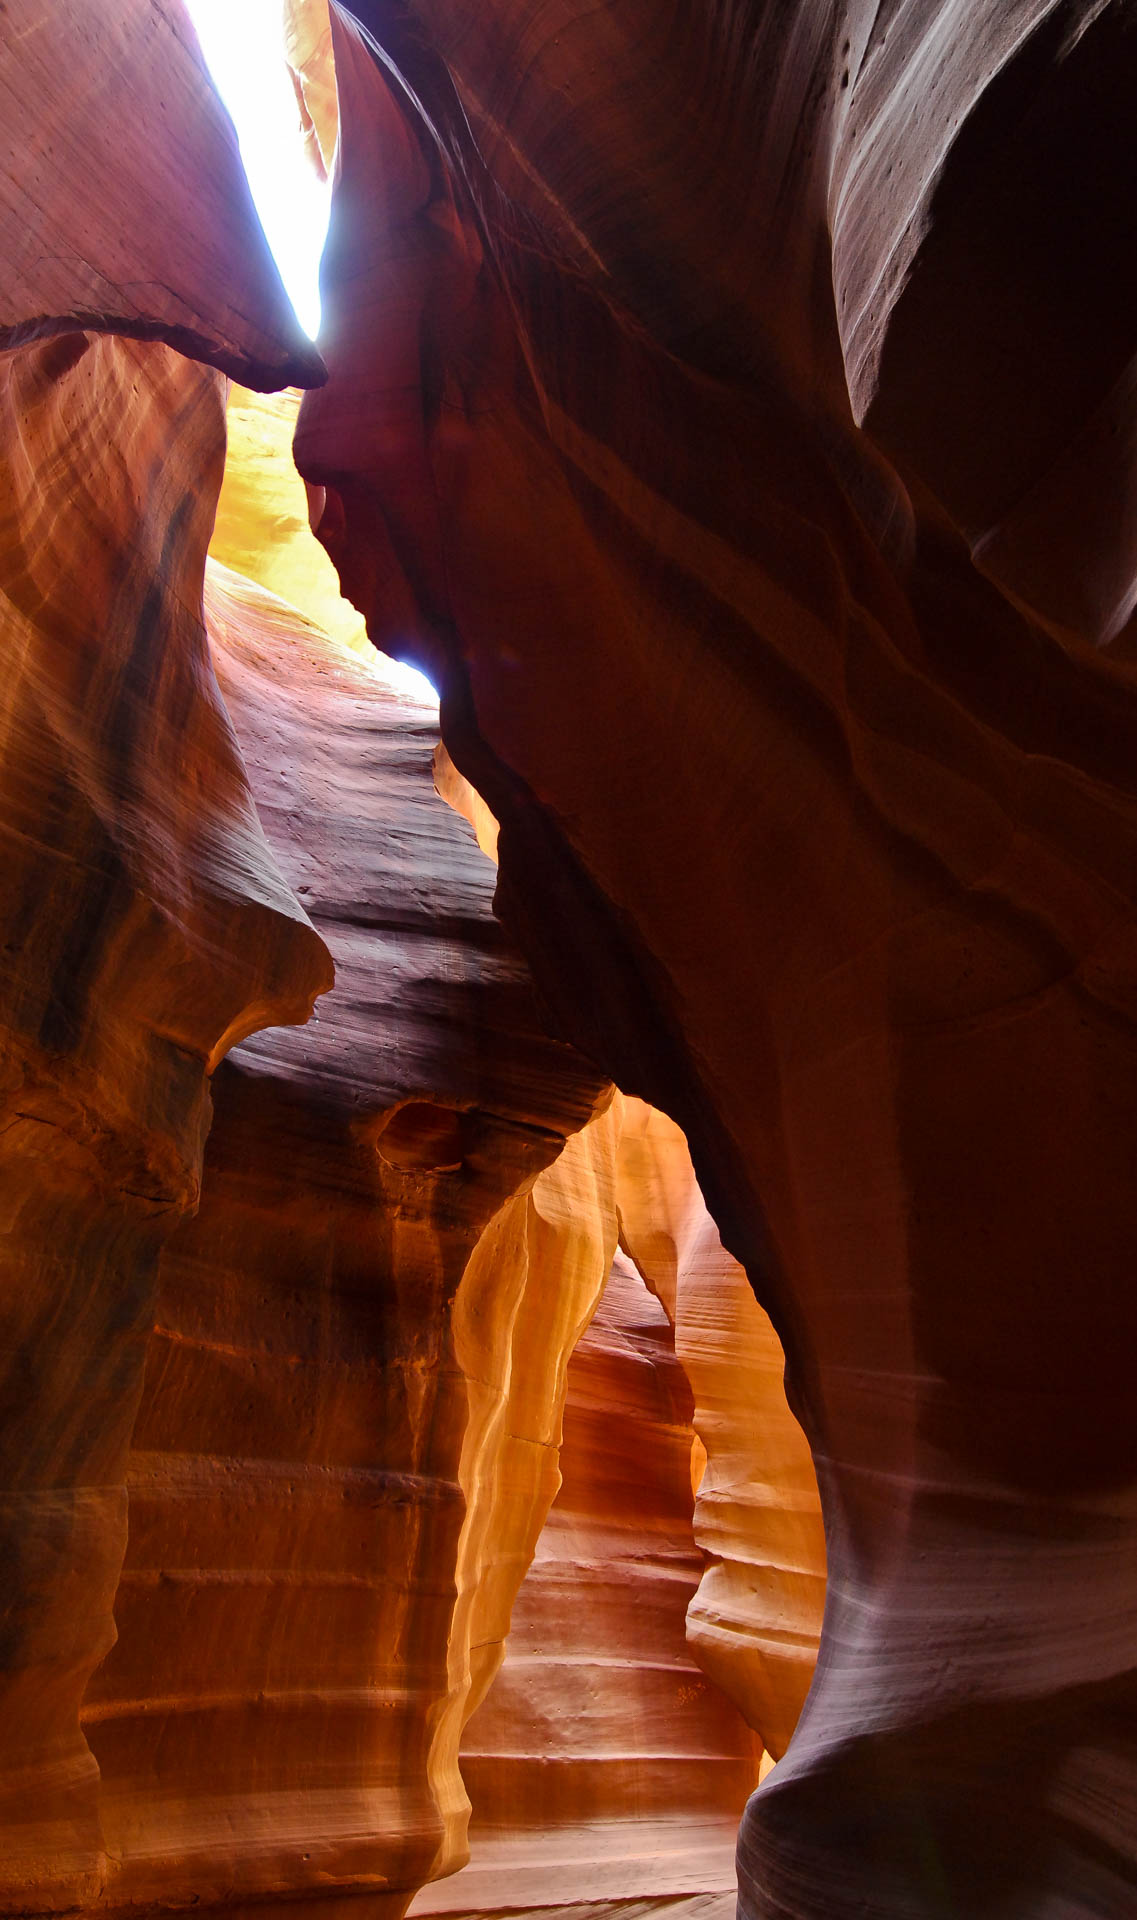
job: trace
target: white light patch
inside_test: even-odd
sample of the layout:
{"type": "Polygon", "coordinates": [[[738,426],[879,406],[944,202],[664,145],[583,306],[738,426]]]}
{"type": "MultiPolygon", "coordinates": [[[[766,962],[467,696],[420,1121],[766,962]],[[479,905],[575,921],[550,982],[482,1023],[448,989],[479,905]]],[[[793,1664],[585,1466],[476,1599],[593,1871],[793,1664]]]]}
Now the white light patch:
{"type": "Polygon", "coordinates": [[[330,188],[318,179],[304,151],[297,103],[285,56],[282,0],[186,0],[208,65],[237,131],[245,170],[265,234],[301,326],[314,339],[318,334],[320,319],[318,268],[328,222],[330,188]]]}
{"type": "Polygon", "coordinates": [[[436,712],[440,704],[438,690],[422,671],[407,663],[399,661],[383,652],[372,649],[370,664],[377,677],[398,692],[422,705],[432,707],[436,712]]]}

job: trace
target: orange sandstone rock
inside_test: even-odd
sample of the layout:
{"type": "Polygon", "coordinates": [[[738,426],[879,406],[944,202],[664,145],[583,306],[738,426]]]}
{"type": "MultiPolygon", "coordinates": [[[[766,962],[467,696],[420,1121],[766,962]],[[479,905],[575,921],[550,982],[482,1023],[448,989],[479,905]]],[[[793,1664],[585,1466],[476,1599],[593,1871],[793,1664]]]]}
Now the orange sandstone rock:
{"type": "Polygon", "coordinates": [[[461,1862],[467,1805],[456,1763],[461,1724],[494,1673],[512,1602],[554,1491],[565,1363],[602,1286],[615,1244],[613,1126],[590,1117],[607,1091],[575,1053],[542,1033],[528,980],[491,915],[492,869],[432,784],[435,719],[273,597],[215,567],[207,594],[214,655],[270,843],[336,959],[337,982],[310,1027],[240,1046],[217,1075],[200,1210],[168,1247],[130,1465],[131,1532],[116,1607],[119,1641],[88,1689],[83,1720],[102,1773],[101,1818],[116,1869],[107,1897],[120,1903],[365,1893],[396,1914],[425,1878],[461,1862]]]}
{"type": "Polygon", "coordinates": [[[1091,296],[1082,310],[1077,272],[1046,309],[1047,215],[1030,162],[1060,125],[1076,154],[1109,153],[1111,182],[1132,172],[1134,37],[1124,8],[769,7],[758,14],[605,10],[426,0],[405,12],[357,2],[385,64],[333,13],[341,107],[340,178],[325,271],[329,385],[301,408],[297,464],[326,494],[322,533],[374,637],[424,661],[441,687],[447,748],[501,823],[498,902],[561,1025],[612,1077],[681,1124],[707,1204],[783,1340],[791,1402],[811,1443],[825,1513],[829,1580],[818,1674],[792,1744],[742,1822],[739,1911],[749,1920],[913,1920],[945,1904],[980,1920],[1058,1912],[1122,1920],[1132,1901],[1137,1764],[1131,1732],[1134,1421],[1130,1378],[1137,1060],[1134,1020],[1137,700],[1129,668],[1090,651],[1130,603],[1130,517],[1100,513],[1064,557],[1086,573],[1071,583],[1029,528],[1049,525],[1104,425],[1128,486],[1127,368],[1137,347],[1132,284],[1131,216],[1056,206],[1062,263],[1083,235],[1091,296]],[[1026,543],[1003,592],[973,564],[970,543],[991,531],[1026,543]],[[896,465],[853,422],[860,350],[881,368],[865,419],[896,465]],[[1005,159],[1030,222],[999,257],[1005,159]],[[989,273],[977,274],[952,193],[976,209],[989,273]],[[911,152],[917,173],[889,198],[872,190],[876,158],[896,176],[911,152]],[[920,281],[953,297],[930,315],[920,281]],[[926,349],[954,386],[925,381],[926,349]]]}
{"type": "Polygon", "coordinates": [[[93,0],[90,5],[64,7],[47,0],[7,0],[0,37],[0,254],[6,265],[0,293],[0,349],[82,328],[163,341],[260,389],[321,379],[321,360],[297,324],[256,216],[231,123],[209,77],[182,0],[93,0]]]}
{"type": "Polygon", "coordinates": [[[0,358],[0,622],[7,664],[0,701],[0,822],[4,966],[0,973],[0,1212],[3,1262],[0,1463],[0,1560],[5,1625],[0,1669],[0,1897],[7,1908],[45,1910],[97,1901],[108,1875],[96,1766],[78,1725],[83,1690],[114,1639],[111,1610],[128,1527],[125,1470],[162,1241],[198,1196],[202,1145],[210,1118],[209,1077],[228,1048],[265,1022],[303,1021],[332,976],[327,952],[273,859],[252,804],[243,764],[211,669],[200,611],[204,555],[224,445],[220,379],[162,347],[69,333],[0,358]]]}
{"type": "Polygon", "coordinates": [[[690,1649],[706,1673],[738,1706],[775,1761],[786,1751],[814,1674],[825,1593],[825,1549],[816,1479],[805,1436],[786,1405],[781,1347],[740,1266],[726,1253],[697,1186],[686,1142],[676,1124],[642,1102],[621,1097],[617,1195],[621,1242],[663,1304],[674,1327],[675,1351],[694,1393],[693,1424],[706,1464],[695,1491],[694,1536],[709,1561],[686,1615],[690,1649]]]}
{"type": "Polygon", "coordinates": [[[649,1912],[733,1913],[736,1820],[757,1776],[762,1745],[694,1665],[685,1641],[685,1612],[704,1566],[691,1534],[691,1399],[665,1316],[624,1256],[618,1254],[597,1312],[570,1360],[560,1463],[562,1483],[515,1603],[504,1667],[466,1731],[460,1764],[474,1806],[470,1865],[454,1880],[423,1889],[412,1913],[489,1913],[557,1907],[598,1915],[633,1897],[649,1912]]]}
{"type": "Polygon", "coordinates": [[[370,654],[363,617],[342,598],[334,567],[311,533],[306,491],[292,461],[291,446],[300,400],[296,389],[265,395],[234,384],[230,389],[226,413],[227,455],[210,548],[211,555],[226,567],[274,593],[332,637],[370,654]]]}
{"type": "Polygon", "coordinates": [[[283,0],[285,48],[301,108],[305,137],[318,171],[324,178],[331,174],[338,132],[338,108],[328,0],[283,0]]]}

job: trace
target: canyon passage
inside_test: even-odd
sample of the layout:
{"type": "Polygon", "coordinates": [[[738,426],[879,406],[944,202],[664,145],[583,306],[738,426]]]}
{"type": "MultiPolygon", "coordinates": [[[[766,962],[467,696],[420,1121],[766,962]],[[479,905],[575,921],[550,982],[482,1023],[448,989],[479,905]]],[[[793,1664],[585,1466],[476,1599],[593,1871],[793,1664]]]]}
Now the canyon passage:
{"type": "Polygon", "coordinates": [[[6,0],[0,22],[0,1316],[0,1913],[116,1916],[216,1909],[247,1920],[529,1915],[574,1920],[1129,1920],[1137,1910],[1137,1181],[1137,9],[1131,0],[546,0],[286,0],[273,12],[299,152],[328,200],[317,337],[300,326],[261,227],[235,132],[183,0],[6,0]]]}

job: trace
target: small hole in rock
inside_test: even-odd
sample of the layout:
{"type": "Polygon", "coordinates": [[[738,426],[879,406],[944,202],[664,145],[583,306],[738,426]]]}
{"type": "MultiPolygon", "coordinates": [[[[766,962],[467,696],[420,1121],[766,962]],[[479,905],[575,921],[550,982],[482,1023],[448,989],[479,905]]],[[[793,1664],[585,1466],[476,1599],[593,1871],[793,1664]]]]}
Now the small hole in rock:
{"type": "Polygon", "coordinates": [[[393,1167],[409,1170],[447,1171],[459,1169],[465,1155],[471,1122],[468,1113],[429,1102],[408,1102],[393,1113],[376,1139],[376,1149],[381,1159],[393,1167]]]}

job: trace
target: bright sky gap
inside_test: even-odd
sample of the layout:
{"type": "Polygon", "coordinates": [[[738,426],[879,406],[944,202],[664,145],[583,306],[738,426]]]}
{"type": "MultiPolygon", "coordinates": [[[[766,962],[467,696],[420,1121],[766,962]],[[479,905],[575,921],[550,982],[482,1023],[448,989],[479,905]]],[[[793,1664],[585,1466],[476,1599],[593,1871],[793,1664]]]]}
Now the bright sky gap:
{"type": "MultiPolygon", "coordinates": [[[[320,320],[319,265],[329,218],[330,186],[318,179],[303,146],[297,102],[286,62],[282,0],[186,0],[211,76],[235,126],[249,186],[270,248],[300,324],[313,340],[318,336],[320,320]]],[[[366,656],[379,676],[417,699],[437,705],[438,695],[430,680],[413,666],[370,652],[366,656]]]]}
{"type": "Polygon", "coordinates": [[[286,64],[282,0],[188,0],[188,7],[212,75],[237,130],[244,166],[262,225],[300,323],[311,338],[318,334],[320,315],[318,268],[328,222],[329,188],[318,179],[303,149],[296,98],[286,64]]]}

